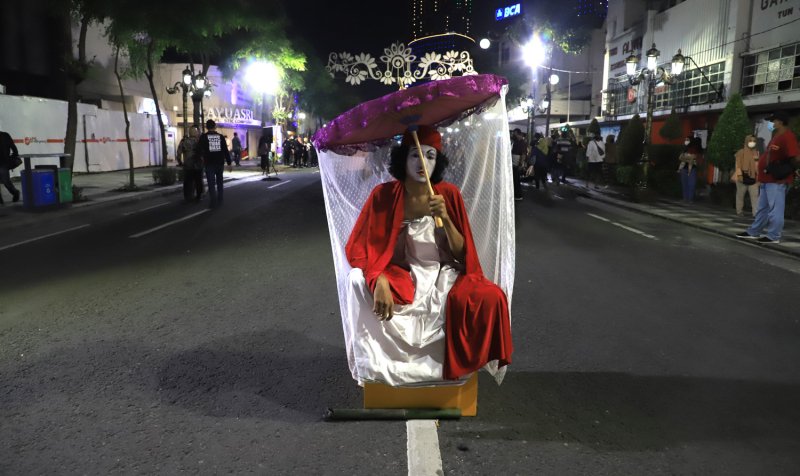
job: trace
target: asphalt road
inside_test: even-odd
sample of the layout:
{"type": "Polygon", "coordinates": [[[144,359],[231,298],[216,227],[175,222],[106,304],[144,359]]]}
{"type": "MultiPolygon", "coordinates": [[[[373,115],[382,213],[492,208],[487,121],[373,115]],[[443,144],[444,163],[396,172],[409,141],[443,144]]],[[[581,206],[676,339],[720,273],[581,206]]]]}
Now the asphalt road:
{"type": "MultiPolygon", "coordinates": [[[[0,237],[0,255],[5,273],[0,299],[0,474],[217,473],[295,474],[407,474],[406,429],[404,422],[321,422],[325,407],[360,407],[361,393],[347,371],[319,174],[288,173],[279,181],[242,181],[226,190],[225,206],[214,211],[180,202],[178,196],[87,208],[33,225],[5,230],[0,237]],[[3,249],[13,244],[55,233],[59,234],[3,249]]],[[[797,474],[800,470],[800,315],[795,308],[800,261],[675,224],[598,204],[563,191],[550,198],[530,192],[517,206],[517,273],[513,302],[514,363],[501,387],[481,373],[478,417],[441,422],[438,432],[445,474],[797,474]]]]}

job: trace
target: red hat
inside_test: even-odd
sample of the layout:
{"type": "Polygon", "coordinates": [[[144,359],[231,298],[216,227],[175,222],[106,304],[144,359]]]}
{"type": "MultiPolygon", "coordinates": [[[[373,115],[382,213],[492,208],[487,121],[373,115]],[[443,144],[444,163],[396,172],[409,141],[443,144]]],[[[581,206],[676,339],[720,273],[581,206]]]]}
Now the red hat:
{"type": "MultiPolygon", "coordinates": [[[[421,145],[427,145],[435,148],[438,152],[442,152],[442,147],[441,134],[434,127],[423,125],[419,125],[417,131],[418,138],[421,145]]],[[[405,146],[414,147],[415,143],[409,127],[404,134],[401,145],[405,146]]]]}

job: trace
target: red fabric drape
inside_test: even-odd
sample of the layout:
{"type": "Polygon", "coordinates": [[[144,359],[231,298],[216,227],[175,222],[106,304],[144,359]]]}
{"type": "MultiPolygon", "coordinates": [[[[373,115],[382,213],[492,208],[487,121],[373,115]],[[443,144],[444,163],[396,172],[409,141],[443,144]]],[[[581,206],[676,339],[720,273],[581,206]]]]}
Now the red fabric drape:
{"type": "MultiPolygon", "coordinates": [[[[446,310],[446,352],[444,370],[444,379],[455,379],[479,369],[491,360],[498,360],[501,366],[510,363],[513,350],[506,296],[500,288],[484,277],[474,243],[465,206],[457,187],[447,182],[433,184],[434,192],[444,197],[449,216],[465,240],[464,273],[459,277],[448,295],[446,310]]],[[[393,181],[376,186],[367,200],[345,247],[346,256],[352,267],[362,269],[368,285],[373,292],[378,277],[383,274],[388,278],[395,304],[410,304],[413,300],[415,289],[410,273],[406,270],[390,263],[403,222],[405,189],[401,182],[393,181]]]]}

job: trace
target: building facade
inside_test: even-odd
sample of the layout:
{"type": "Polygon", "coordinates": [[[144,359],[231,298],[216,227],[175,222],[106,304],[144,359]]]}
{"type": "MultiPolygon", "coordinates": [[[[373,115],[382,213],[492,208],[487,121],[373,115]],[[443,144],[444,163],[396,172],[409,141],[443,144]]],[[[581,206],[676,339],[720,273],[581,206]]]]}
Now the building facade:
{"type": "Polygon", "coordinates": [[[654,96],[655,105],[653,142],[660,141],[657,132],[665,116],[673,109],[681,115],[686,133],[694,133],[705,139],[713,128],[720,113],[733,92],[741,94],[759,136],[769,139],[769,133],[759,119],[779,108],[794,115],[800,106],[800,0],[670,0],[643,2],[628,0],[610,0],[606,27],[606,48],[604,64],[602,117],[606,123],[624,121],[636,114],[645,115],[647,107],[647,84],[631,85],[625,73],[625,59],[632,54],[641,56],[643,66],[645,53],[653,44],[661,53],[659,64],[669,72],[671,59],[679,50],[687,59],[686,66],[674,84],[658,84],[654,96]]]}

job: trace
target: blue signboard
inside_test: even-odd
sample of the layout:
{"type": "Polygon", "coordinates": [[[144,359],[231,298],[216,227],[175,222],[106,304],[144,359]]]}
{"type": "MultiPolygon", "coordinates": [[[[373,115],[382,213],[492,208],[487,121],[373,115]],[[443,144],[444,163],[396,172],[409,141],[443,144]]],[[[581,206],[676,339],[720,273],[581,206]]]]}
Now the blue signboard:
{"type": "Polygon", "coordinates": [[[513,5],[507,6],[503,8],[498,8],[496,11],[496,19],[497,21],[505,19],[511,17],[519,15],[521,12],[521,4],[518,3],[513,5]]]}

